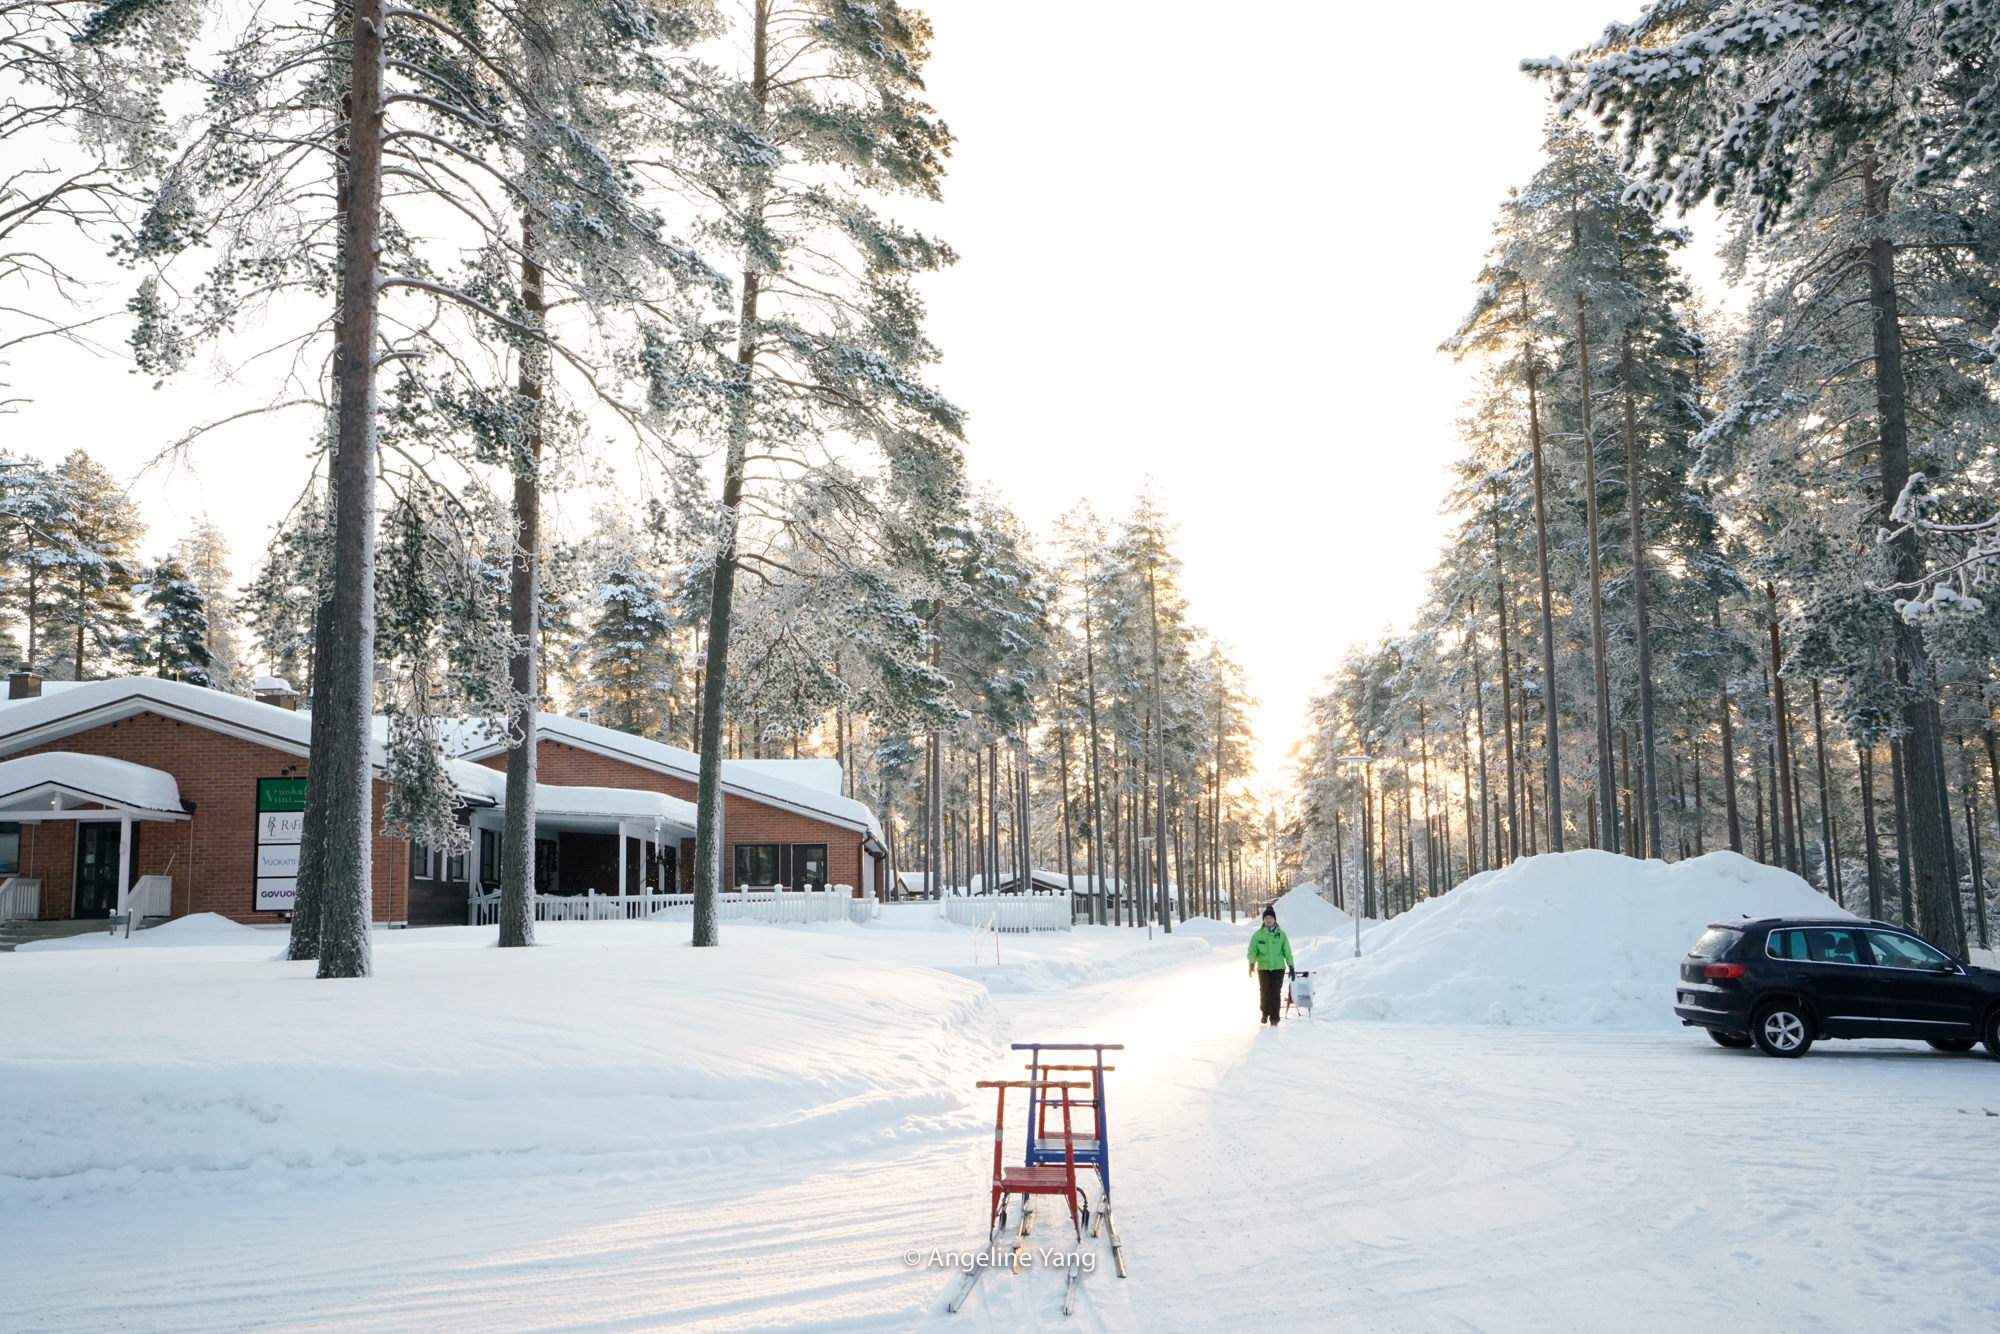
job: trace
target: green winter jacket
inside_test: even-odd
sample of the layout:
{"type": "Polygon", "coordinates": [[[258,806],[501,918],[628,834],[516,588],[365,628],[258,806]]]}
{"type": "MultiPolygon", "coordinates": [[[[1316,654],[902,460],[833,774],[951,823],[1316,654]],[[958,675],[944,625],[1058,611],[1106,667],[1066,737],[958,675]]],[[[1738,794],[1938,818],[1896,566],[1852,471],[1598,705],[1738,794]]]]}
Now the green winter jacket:
{"type": "Polygon", "coordinates": [[[1248,959],[1252,966],[1259,970],[1278,970],[1295,965],[1288,938],[1282,929],[1267,929],[1260,926],[1251,936],[1248,948],[1248,959]]]}

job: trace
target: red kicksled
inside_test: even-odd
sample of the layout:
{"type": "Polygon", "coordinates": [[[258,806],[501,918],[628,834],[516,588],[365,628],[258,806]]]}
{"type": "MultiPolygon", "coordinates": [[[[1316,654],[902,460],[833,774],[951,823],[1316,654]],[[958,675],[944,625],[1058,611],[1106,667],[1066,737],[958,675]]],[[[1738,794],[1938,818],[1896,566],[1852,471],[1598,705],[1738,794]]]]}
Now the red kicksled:
{"type": "MultiPolygon", "coordinates": [[[[1093,1238],[1101,1230],[1108,1234],[1119,1277],[1125,1277],[1125,1266],[1110,1207],[1108,1127],[1104,1076],[1114,1068],[1102,1063],[1105,1050],[1122,1050],[1122,1044],[1029,1044],[1013,1044],[1030,1052],[1027,1079],[977,1081],[976,1088],[996,1090],[994,1149],[989,1205],[989,1242],[982,1263],[972,1266],[946,1307],[957,1313],[988,1268],[1004,1266],[1017,1271],[1027,1249],[1037,1195],[1063,1198],[1076,1242],[1081,1245],[1087,1228],[1093,1238]],[[1011,1166],[1006,1159],[1006,1115],[1009,1090],[1022,1089],[1027,1095],[1024,1160],[1011,1166]],[[1052,1064],[1043,1054],[1052,1050],[1095,1053],[1092,1064],[1052,1064]],[[1104,1192],[1094,1218],[1089,1191],[1077,1173],[1096,1170],[1104,1192]],[[1009,1221],[1011,1208],[1018,1211],[1010,1256],[1000,1257],[1001,1233],[1009,1221]]],[[[1080,1268],[1072,1263],[1066,1279],[1062,1313],[1072,1314],[1080,1280],[1080,1268]]]]}

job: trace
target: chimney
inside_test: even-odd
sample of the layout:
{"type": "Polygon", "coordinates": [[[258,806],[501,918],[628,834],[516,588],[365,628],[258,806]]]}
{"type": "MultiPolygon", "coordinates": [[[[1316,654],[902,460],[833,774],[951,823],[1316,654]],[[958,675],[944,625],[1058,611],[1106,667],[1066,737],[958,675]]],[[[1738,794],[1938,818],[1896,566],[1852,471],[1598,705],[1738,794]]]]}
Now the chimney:
{"type": "Polygon", "coordinates": [[[36,698],[42,696],[42,677],[31,671],[17,671],[9,674],[8,698],[12,700],[36,698]]]}
{"type": "Polygon", "coordinates": [[[256,700],[291,711],[296,709],[298,696],[285,679],[266,675],[258,678],[253,688],[253,695],[256,700]]]}

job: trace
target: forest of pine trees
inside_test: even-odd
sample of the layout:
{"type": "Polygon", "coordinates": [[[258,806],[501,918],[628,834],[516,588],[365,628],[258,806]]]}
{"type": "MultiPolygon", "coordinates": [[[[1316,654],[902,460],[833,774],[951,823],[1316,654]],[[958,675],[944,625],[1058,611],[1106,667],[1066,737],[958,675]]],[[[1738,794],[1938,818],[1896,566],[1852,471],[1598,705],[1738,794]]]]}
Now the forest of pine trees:
{"type": "Polygon", "coordinates": [[[305,3],[276,12],[154,0],[25,0],[0,14],[0,73],[19,97],[0,137],[24,167],[0,181],[0,347],[62,342],[89,356],[118,315],[133,367],[158,382],[204,371],[265,388],[260,406],[225,420],[178,424],[164,461],[243,418],[313,467],[309,485],[273,502],[272,539],[239,589],[212,523],[147,558],[131,500],[90,456],[0,459],[0,655],[60,680],[142,671],[238,692],[269,671],[306,692],[315,752],[291,951],[333,977],[367,974],[365,789],[373,715],[389,717],[390,831],[447,850],[461,837],[442,763],[449,720],[485,719],[509,745],[501,944],[530,944],[535,717],[551,707],[702,753],[695,942],[713,944],[719,762],[727,756],[830,756],[886,821],[894,866],[934,893],[1047,868],[1092,886],[1105,922],[1168,923],[1309,877],[1374,911],[1396,912],[1517,856],[1585,847],[1670,859],[1735,847],[1955,950],[1988,937],[1987,840],[1997,838],[1995,561],[1996,141],[1986,122],[1999,29],[1984,7],[1813,4],[1782,24],[1739,0],[1661,3],[1569,58],[1529,64],[1554,98],[1539,170],[1504,202],[1468,311],[1443,348],[1472,371],[1446,547],[1407,629],[1349,656],[1313,699],[1288,821],[1254,793],[1244,670],[1190,618],[1168,515],[1149,490],[1118,520],[1079,507],[1038,537],[967,476],[964,410],[935,390],[921,281],[956,262],[950,244],[895,219],[944,198],[953,135],[925,89],[931,24],[897,0],[654,0],[606,5],[305,3]],[[1679,269],[1682,209],[1718,218],[1738,302],[1706,305],[1679,269]]]}
{"type": "Polygon", "coordinates": [[[1982,109],[1992,98],[1994,19],[1983,7],[1945,7],[1905,24],[1897,7],[1867,3],[1805,6],[1800,23],[1767,26],[1743,3],[1659,4],[1569,59],[1528,64],[1557,97],[1538,172],[1504,202],[1469,314],[1443,345],[1478,375],[1460,422],[1463,451],[1447,500],[1455,524],[1410,627],[1352,654],[1316,693],[1283,853],[1294,874],[1324,877],[1371,911],[1395,913],[1519,857],[1580,847],[1676,861],[1725,848],[1797,872],[1856,913],[1906,924],[1955,954],[1992,940],[1992,843],[2000,834],[2000,604],[1980,595],[1996,574],[1994,347],[2000,254],[1991,225],[1996,159],[1982,109]],[[1679,210],[1712,205],[1742,309],[1726,317],[1703,304],[1676,266],[1679,210]]]}

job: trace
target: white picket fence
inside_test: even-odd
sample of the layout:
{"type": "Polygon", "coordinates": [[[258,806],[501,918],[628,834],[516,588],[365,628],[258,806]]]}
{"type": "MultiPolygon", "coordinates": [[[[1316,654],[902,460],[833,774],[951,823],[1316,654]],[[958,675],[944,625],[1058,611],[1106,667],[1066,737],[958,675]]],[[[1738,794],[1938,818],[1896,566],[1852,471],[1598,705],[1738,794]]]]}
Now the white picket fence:
{"type": "Polygon", "coordinates": [[[943,900],[943,915],[953,923],[966,926],[980,926],[1007,933],[1072,930],[1072,900],[1069,894],[952,896],[943,900]]]}
{"type": "MultiPolygon", "coordinates": [[[[753,920],[777,923],[803,923],[837,921],[865,922],[879,915],[879,903],[874,897],[854,898],[848,886],[834,886],[824,891],[764,891],[725,893],[717,895],[718,920],[753,920]]],[[[590,921],[654,919],[669,921],[692,921],[694,895],[645,892],[626,895],[534,895],[533,910],[536,921],[590,921]]],[[[470,925],[494,925],[499,919],[499,894],[472,896],[469,907],[470,925]]]]}
{"type": "Polygon", "coordinates": [[[41,880],[16,876],[10,876],[0,883],[0,920],[27,919],[40,918],[41,880]]]}
{"type": "Polygon", "coordinates": [[[172,911],[172,877],[164,875],[140,876],[128,892],[125,904],[120,908],[120,913],[130,913],[136,920],[171,917],[172,911]]]}

